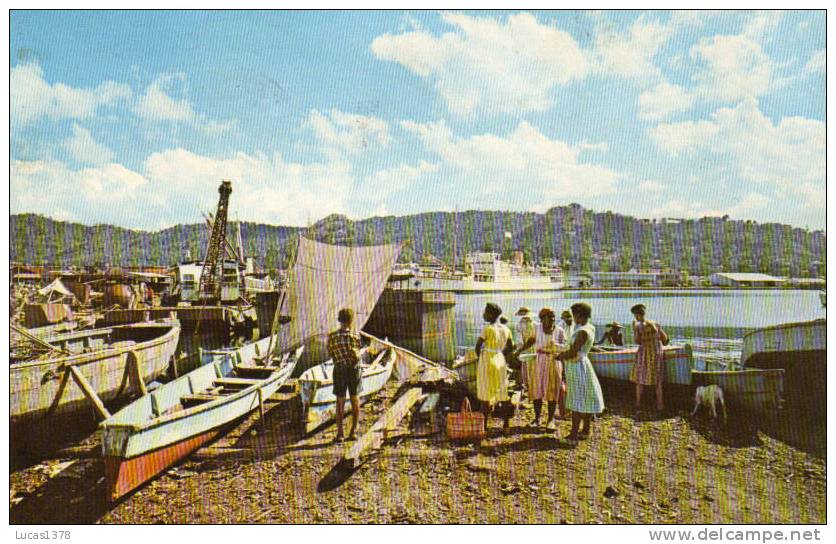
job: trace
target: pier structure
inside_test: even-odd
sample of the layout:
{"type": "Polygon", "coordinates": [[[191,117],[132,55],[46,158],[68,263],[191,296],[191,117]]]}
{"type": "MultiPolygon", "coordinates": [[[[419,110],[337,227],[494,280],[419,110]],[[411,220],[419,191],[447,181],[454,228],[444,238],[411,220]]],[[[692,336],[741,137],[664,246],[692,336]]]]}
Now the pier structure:
{"type": "Polygon", "coordinates": [[[410,289],[397,289],[387,288],[382,293],[364,329],[369,333],[380,338],[386,338],[395,343],[434,361],[452,361],[455,357],[455,295],[451,292],[410,289]]]}

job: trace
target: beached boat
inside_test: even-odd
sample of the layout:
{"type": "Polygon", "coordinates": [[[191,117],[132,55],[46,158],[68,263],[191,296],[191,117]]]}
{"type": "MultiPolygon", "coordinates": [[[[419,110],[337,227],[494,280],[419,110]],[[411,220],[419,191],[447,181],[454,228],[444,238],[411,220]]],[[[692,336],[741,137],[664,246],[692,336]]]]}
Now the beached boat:
{"type": "Polygon", "coordinates": [[[762,328],[744,335],[741,357],[741,363],[745,368],[772,369],[785,369],[784,390],[788,406],[795,407],[820,413],[826,413],[826,386],[827,380],[826,363],[826,344],[827,328],[825,319],[818,319],[809,321],[783,324],[762,328]]]}
{"type": "Polygon", "coordinates": [[[758,412],[774,411],[781,407],[783,395],[784,369],[773,369],[769,370],[757,369],[719,370],[693,370],[691,374],[694,386],[716,385],[722,388],[726,402],[739,405],[747,410],[758,412]]]}
{"type": "MultiPolygon", "coordinates": [[[[329,360],[304,372],[299,378],[304,413],[303,417],[305,422],[306,432],[311,432],[335,417],[337,404],[336,398],[333,393],[333,362],[329,360]]],[[[390,349],[386,349],[372,356],[367,350],[360,355],[373,359],[369,365],[363,365],[361,387],[359,393],[361,404],[373,396],[384,386],[391,376],[396,357],[394,351],[390,349]]],[[[350,409],[350,404],[347,398],[346,403],[346,414],[350,409]]]]}
{"type": "MultiPolygon", "coordinates": [[[[630,372],[635,361],[637,347],[631,347],[614,349],[610,348],[589,352],[589,358],[598,377],[629,381],[630,372]]],[[[666,375],[666,383],[670,383],[682,385],[691,385],[691,371],[694,365],[691,346],[686,344],[681,346],[664,346],[664,352],[666,375]]],[[[477,358],[473,350],[468,350],[463,356],[459,356],[451,367],[471,392],[476,392],[476,378],[477,358]]],[[[521,360],[524,364],[535,355],[531,353],[520,354],[521,360]]]]}
{"type": "Polygon", "coordinates": [[[277,391],[290,375],[301,353],[301,348],[276,357],[270,365],[257,365],[255,359],[267,353],[270,339],[266,338],[235,349],[202,352],[202,366],[164,385],[119,411],[100,424],[106,478],[110,499],[114,500],[142,484],[219,435],[231,424],[263,406],[263,402],[277,391]]]}
{"type": "Polygon", "coordinates": [[[180,332],[179,324],[168,322],[164,323],[144,323],[100,329],[96,329],[40,338],[59,351],[53,351],[31,360],[23,360],[12,352],[9,371],[10,385],[10,422],[12,426],[38,421],[45,417],[57,417],[83,413],[93,402],[101,415],[106,416],[104,405],[133,389],[134,393],[141,392],[145,383],[152,381],[166,371],[176,348],[180,332]],[[141,378],[142,385],[137,382],[137,377],[141,378]]]}
{"type": "MultiPolygon", "coordinates": [[[[589,352],[589,358],[598,377],[629,381],[631,371],[635,362],[638,346],[632,346],[619,349],[607,349],[589,352]]],[[[691,385],[691,371],[694,367],[692,348],[688,343],[684,345],[668,346],[663,347],[665,374],[664,382],[670,384],[691,385]]]]}

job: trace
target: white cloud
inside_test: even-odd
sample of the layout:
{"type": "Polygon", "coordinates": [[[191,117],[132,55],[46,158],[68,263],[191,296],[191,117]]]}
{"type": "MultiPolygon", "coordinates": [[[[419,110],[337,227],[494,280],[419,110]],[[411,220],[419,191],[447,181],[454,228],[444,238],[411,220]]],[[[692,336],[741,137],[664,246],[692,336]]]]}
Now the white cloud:
{"type": "Polygon", "coordinates": [[[821,50],[814,51],[805,66],[804,71],[808,73],[826,73],[826,49],[819,49],[821,50]]]}
{"type": "Polygon", "coordinates": [[[431,81],[454,114],[467,115],[478,109],[508,113],[546,110],[553,105],[552,91],[557,87],[585,77],[590,68],[587,56],[569,34],[551,26],[541,24],[529,13],[510,15],[505,22],[460,14],[446,14],[441,18],[456,30],[437,36],[424,30],[416,30],[397,35],[385,34],[377,37],[371,44],[371,51],[379,59],[396,62],[418,75],[431,81]]]}
{"type": "Polygon", "coordinates": [[[196,111],[191,101],[186,98],[176,98],[173,94],[184,94],[187,77],[183,72],[173,74],[161,74],[148,85],[143,94],[139,96],[133,107],[134,113],[140,118],[153,123],[162,123],[185,124],[204,132],[211,136],[218,136],[237,128],[237,120],[215,121],[196,111]]]}
{"type": "Polygon", "coordinates": [[[364,179],[352,192],[352,198],[358,200],[370,200],[376,202],[381,202],[393,194],[408,188],[412,184],[432,173],[439,172],[440,164],[432,164],[422,160],[415,166],[404,164],[391,168],[378,171],[364,179]]]}
{"type": "Polygon", "coordinates": [[[659,121],[667,118],[676,113],[690,110],[694,102],[694,97],[690,93],[680,86],[667,83],[661,83],[653,89],[646,91],[640,94],[638,101],[639,109],[638,113],[640,118],[652,121],[659,121]]]}
{"type": "Polygon", "coordinates": [[[661,124],[648,130],[649,134],[660,148],[675,156],[683,152],[690,153],[699,147],[702,142],[715,137],[719,130],[716,124],[709,121],[690,121],[671,124],[661,124]]]}
{"type": "Polygon", "coordinates": [[[72,128],[73,136],[62,143],[62,146],[76,162],[94,165],[101,165],[112,161],[114,156],[113,151],[107,147],[97,142],[92,136],[90,131],[79,125],[74,123],[72,128]]]}
{"type": "Polygon", "coordinates": [[[478,191],[483,194],[519,190],[523,188],[545,198],[553,198],[577,196],[581,191],[587,198],[614,192],[618,174],[605,166],[579,162],[580,147],[546,137],[535,127],[523,120],[512,133],[504,137],[491,134],[476,135],[469,138],[460,138],[452,134],[444,121],[425,124],[406,121],[401,123],[404,129],[419,136],[425,147],[443,160],[443,167],[451,171],[449,182],[465,183],[468,190],[478,191]]]}
{"type": "Polygon", "coordinates": [[[770,38],[770,37],[778,27],[785,15],[783,11],[773,10],[761,10],[753,13],[753,15],[745,22],[742,34],[750,39],[762,42],[770,38]]]}
{"type": "Polygon", "coordinates": [[[636,188],[639,192],[643,192],[656,193],[661,192],[665,190],[665,185],[657,181],[653,180],[644,180],[638,184],[636,188]]]}
{"type": "Polygon", "coordinates": [[[79,89],[60,83],[50,84],[44,78],[42,68],[36,64],[26,64],[13,67],[10,72],[9,88],[10,94],[10,118],[12,129],[22,128],[44,118],[56,120],[65,119],[84,119],[94,116],[100,107],[113,106],[130,99],[133,94],[129,86],[111,81],[104,82],[92,89],[79,89]]]}
{"type": "Polygon", "coordinates": [[[388,123],[376,117],[345,113],[333,108],[330,112],[323,113],[317,110],[312,110],[304,124],[315,133],[319,141],[327,147],[350,153],[356,153],[363,150],[375,147],[387,147],[391,141],[388,123]]]}
{"type": "Polygon", "coordinates": [[[178,223],[200,221],[199,210],[213,210],[217,202],[217,188],[222,179],[232,179],[233,185],[230,207],[232,211],[241,210],[242,219],[271,223],[302,226],[306,224],[309,211],[315,210],[317,219],[332,213],[344,213],[354,179],[346,162],[316,163],[288,163],[279,155],[250,154],[240,153],[222,158],[199,155],[183,149],[174,149],[150,155],[140,171],[133,171],[119,164],[110,164],[100,167],[76,169],[58,161],[12,161],[10,171],[11,213],[33,212],[53,216],[59,212],[87,223],[104,222],[135,228],[161,228],[178,223]]]}
{"type": "Polygon", "coordinates": [[[701,65],[693,77],[697,85],[695,92],[705,99],[731,102],[750,97],[756,97],[763,94],[768,90],[773,79],[774,62],[764,52],[760,44],[746,35],[727,36],[720,35],[702,39],[690,49],[690,57],[701,65]]]}
{"type": "Polygon", "coordinates": [[[141,118],[152,121],[190,122],[197,120],[197,115],[188,99],[175,99],[168,94],[178,82],[182,85],[187,80],[184,73],[177,74],[163,74],[156,78],[146,89],[143,95],[139,97],[134,107],[135,113],[141,118]]]}
{"type": "Polygon", "coordinates": [[[671,199],[649,211],[652,217],[691,218],[712,217],[721,217],[727,215],[733,219],[740,219],[746,217],[751,217],[751,213],[766,208],[770,202],[770,198],[755,192],[751,192],[746,194],[738,201],[724,208],[713,208],[704,206],[702,202],[682,199],[671,199]]]}
{"type": "Polygon", "coordinates": [[[643,14],[624,32],[615,30],[614,26],[607,22],[600,22],[596,31],[596,43],[595,52],[599,59],[599,68],[608,74],[613,74],[632,79],[641,84],[658,80],[661,76],[661,72],[654,62],[656,56],[674,33],[674,25],[649,20],[643,14]]]}
{"type": "Polygon", "coordinates": [[[674,155],[684,151],[701,159],[706,156],[724,160],[730,159],[740,179],[750,182],[773,185],[779,192],[804,197],[809,206],[824,196],[826,156],[824,122],[800,117],[785,117],[775,124],[760,111],[756,100],[748,98],[735,107],[720,109],[713,113],[710,121],[689,122],[659,125],[648,132],[661,148],[674,155]]]}

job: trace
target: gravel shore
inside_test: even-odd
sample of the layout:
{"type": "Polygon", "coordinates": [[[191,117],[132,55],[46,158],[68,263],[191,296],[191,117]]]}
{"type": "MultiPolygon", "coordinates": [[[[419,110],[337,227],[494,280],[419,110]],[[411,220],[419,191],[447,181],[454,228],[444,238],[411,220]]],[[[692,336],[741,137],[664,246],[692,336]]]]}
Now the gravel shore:
{"type": "MultiPolygon", "coordinates": [[[[81,442],[11,473],[10,523],[104,523],[108,524],[189,523],[656,523],[826,523],[826,470],[823,423],[802,428],[803,434],[792,439],[800,448],[774,437],[797,429],[784,413],[779,420],[755,422],[733,412],[725,430],[703,420],[690,421],[686,399],[668,401],[672,408],[662,416],[632,411],[628,386],[604,383],[607,410],[594,424],[592,436],[574,449],[566,449],[549,431],[527,427],[531,410],[518,412],[509,435],[502,435],[499,421],[492,420],[488,439],[477,445],[451,445],[442,434],[420,437],[410,434],[406,419],[380,450],[349,474],[335,468],[346,446],[331,443],[336,432],[333,425],[309,437],[299,436],[295,401],[281,402],[267,414],[263,430],[256,417],[250,417],[217,441],[113,505],[106,503],[97,436],[93,433],[81,442]]],[[[383,411],[398,388],[392,383],[363,408],[362,432],[383,411]]],[[[568,433],[569,421],[559,422],[559,435],[568,433]]]]}

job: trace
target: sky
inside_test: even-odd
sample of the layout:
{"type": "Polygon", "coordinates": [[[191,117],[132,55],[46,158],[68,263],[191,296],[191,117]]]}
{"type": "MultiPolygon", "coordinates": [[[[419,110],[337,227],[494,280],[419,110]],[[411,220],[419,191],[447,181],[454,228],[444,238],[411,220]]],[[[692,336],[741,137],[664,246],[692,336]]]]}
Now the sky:
{"type": "Polygon", "coordinates": [[[215,209],[221,179],[232,180],[231,219],[302,226],[336,212],[352,218],[475,209],[542,212],[569,203],[646,218],[720,216],[825,229],[825,208],[825,11],[602,11],[385,11],[305,12],[12,11],[10,19],[10,212],[36,212],[56,219],[154,230],[202,220],[200,213],[215,209]]]}

